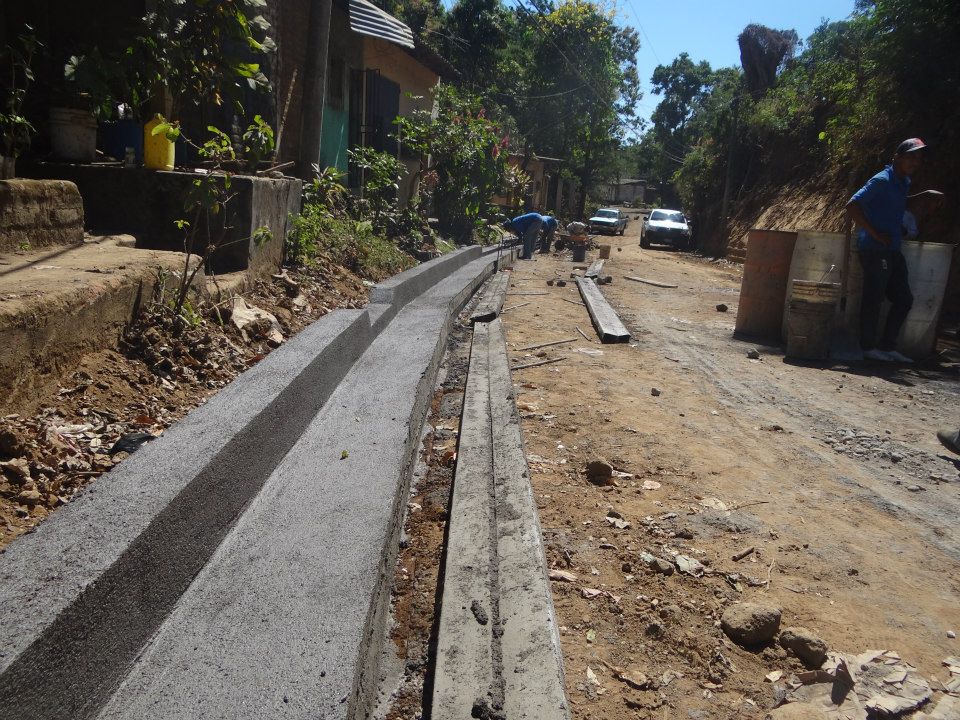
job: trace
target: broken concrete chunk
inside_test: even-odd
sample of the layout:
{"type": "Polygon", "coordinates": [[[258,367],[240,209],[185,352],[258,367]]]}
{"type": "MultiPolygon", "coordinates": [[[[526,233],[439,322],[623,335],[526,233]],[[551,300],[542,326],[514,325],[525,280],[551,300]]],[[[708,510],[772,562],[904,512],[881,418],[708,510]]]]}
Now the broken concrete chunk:
{"type": "Polygon", "coordinates": [[[728,607],[721,616],[721,628],[736,643],[743,646],[756,646],[770,641],[778,631],[781,619],[781,609],[775,606],[750,603],[740,603],[728,607]]]}
{"type": "Polygon", "coordinates": [[[789,627],[782,631],[779,638],[779,644],[800,659],[806,667],[813,669],[821,667],[827,657],[827,646],[825,642],[814,634],[806,627],[789,627]]]}
{"type": "Polygon", "coordinates": [[[248,305],[242,297],[237,296],[233,300],[230,317],[231,322],[240,332],[245,341],[249,341],[261,337],[274,344],[281,344],[284,338],[279,323],[274,315],[252,305],[248,305]]]}
{"type": "Polygon", "coordinates": [[[576,582],[578,578],[576,574],[562,570],[556,569],[551,569],[549,572],[549,579],[552,580],[566,582],[576,582]]]}
{"type": "Polygon", "coordinates": [[[674,557],[674,561],[679,571],[686,574],[696,577],[700,577],[704,574],[705,568],[703,564],[699,561],[686,555],[679,554],[674,557]]]}

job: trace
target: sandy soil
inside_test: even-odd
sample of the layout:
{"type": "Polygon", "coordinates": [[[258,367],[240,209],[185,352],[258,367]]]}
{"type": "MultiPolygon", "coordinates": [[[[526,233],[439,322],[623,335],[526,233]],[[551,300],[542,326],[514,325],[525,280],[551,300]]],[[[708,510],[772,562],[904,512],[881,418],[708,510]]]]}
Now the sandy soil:
{"type": "Polygon", "coordinates": [[[544,255],[517,264],[503,314],[513,364],[561,356],[564,361],[516,372],[524,435],[551,566],[577,574],[576,583],[553,582],[573,718],[690,718],[763,717],[775,694],[763,676],[773,670],[801,670],[801,664],[777,646],[744,650],[725,637],[718,625],[723,609],[739,600],[771,603],[783,609],[782,627],[806,625],[839,652],[894,649],[932,681],[948,679],[941,660],[960,651],[948,631],[960,631],[959,461],[939,447],[934,430],[957,425],[960,389],[954,367],[806,366],[785,361],[779,348],[756,346],[733,338],[739,280],[738,268],[656,248],[640,251],[634,222],[624,237],[609,239],[615,250],[604,271],[615,279],[602,290],[635,336],[630,344],[600,346],[574,284],[548,288],[546,279],[570,277],[570,254],[544,255]],[[639,559],[644,550],[660,556],[682,552],[709,566],[704,577],[652,572],[639,559]],[[612,487],[593,486],[584,475],[585,463],[599,457],[626,474],[612,487]],[[647,675],[650,689],[640,691],[616,679],[610,666],[647,675]],[[677,284],[678,289],[658,288],[624,280],[626,274],[677,284]],[[526,352],[522,347],[571,338],[576,341],[526,352]],[[631,526],[618,530],[606,516],[613,509],[631,526]],[[756,551],[738,562],[731,557],[751,546],[756,551]],[[582,588],[609,592],[586,600],[582,588]],[[752,348],[760,349],[760,360],[747,359],[752,348]]]}

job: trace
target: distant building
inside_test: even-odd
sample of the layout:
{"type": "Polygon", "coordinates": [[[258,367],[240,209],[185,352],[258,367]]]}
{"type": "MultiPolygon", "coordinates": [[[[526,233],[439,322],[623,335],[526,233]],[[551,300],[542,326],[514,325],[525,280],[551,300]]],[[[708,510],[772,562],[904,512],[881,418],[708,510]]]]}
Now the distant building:
{"type": "Polygon", "coordinates": [[[636,179],[626,178],[600,184],[600,192],[603,202],[613,205],[627,203],[635,206],[642,205],[645,201],[645,196],[647,188],[647,181],[643,179],[636,179]]]}
{"type": "Polygon", "coordinates": [[[531,179],[522,197],[498,196],[492,199],[493,204],[500,206],[506,211],[537,211],[547,213],[553,213],[569,216],[576,204],[576,185],[573,181],[563,178],[560,172],[563,161],[559,159],[534,155],[526,158],[521,154],[513,153],[508,157],[508,164],[523,170],[531,179]]]}

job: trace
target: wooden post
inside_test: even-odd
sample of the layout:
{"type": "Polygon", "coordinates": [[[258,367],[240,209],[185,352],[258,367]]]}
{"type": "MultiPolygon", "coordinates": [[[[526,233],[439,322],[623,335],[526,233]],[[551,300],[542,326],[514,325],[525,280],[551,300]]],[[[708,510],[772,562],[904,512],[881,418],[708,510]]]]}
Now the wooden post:
{"type": "Polygon", "coordinates": [[[301,128],[298,169],[299,176],[305,180],[310,180],[314,177],[313,164],[320,164],[320,157],[327,75],[332,0],[312,0],[307,31],[307,43],[308,53],[305,67],[303,91],[301,102],[301,128]]]}

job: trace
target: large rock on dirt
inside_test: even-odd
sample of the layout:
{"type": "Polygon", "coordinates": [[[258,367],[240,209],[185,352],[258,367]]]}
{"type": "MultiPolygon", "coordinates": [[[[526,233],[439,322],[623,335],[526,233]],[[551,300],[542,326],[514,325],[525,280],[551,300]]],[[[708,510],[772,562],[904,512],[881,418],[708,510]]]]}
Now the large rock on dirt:
{"type": "Polygon", "coordinates": [[[11,429],[5,428],[0,430],[0,457],[16,458],[26,453],[26,444],[24,438],[18,433],[11,429]]]}
{"type": "Polygon", "coordinates": [[[821,667],[827,656],[828,645],[808,629],[800,626],[788,628],[782,631],[779,638],[779,644],[800,659],[806,667],[813,669],[821,667]]]}
{"type": "Polygon", "coordinates": [[[606,486],[614,484],[613,473],[613,467],[608,463],[600,458],[587,463],[586,470],[586,474],[589,481],[595,485],[606,486]]]}
{"type": "Polygon", "coordinates": [[[780,608],[774,606],[750,603],[740,603],[729,607],[725,610],[721,618],[721,626],[724,632],[736,643],[743,646],[756,646],[770,641],[776,634],[780,626],[781,614],[780,608]]]}
{"type": "Polygon", "coordinates": [[[270,313],[252,305],[247,304],[242,297],[237,296],[233,300],[230,316],[230,320],[247,342],[262,337],[272,344],[277,345],[283,342],[284,336],[276,317],[270,313]]]}

